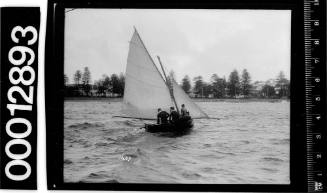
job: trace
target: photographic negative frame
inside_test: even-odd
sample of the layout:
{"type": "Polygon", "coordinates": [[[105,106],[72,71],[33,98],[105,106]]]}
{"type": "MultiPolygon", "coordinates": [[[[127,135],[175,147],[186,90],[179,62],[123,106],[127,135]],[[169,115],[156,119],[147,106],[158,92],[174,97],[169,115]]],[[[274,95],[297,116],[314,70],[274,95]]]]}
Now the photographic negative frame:
{"type": "Polygon", "coordinates": [[[98,0],[88,1],[71,1],[50,0],[48,4],[47,34],[46,41],[45,84],[46,118],[47,134],[47,152],[48,188],[52,190],[108,190],[131,191],[239,191],[302,192],[307,191],[307,171],[306,150],[305,93],[305,79],[304,46],[303,42],[304,34],[303,26],[304,20],[302,2],[294,0],[288,0],[284,1],[278,0],[257,1],[251,0],[239,1],[241,0],[230,1],[226,0],[214,2],[210,1],[163,1],[165,2],[143,0],[141,1],[102,1],[98,0]],[[66,8],[123,9],[212,9],[247,9],[280,10],[291,10],[291,53],[290,112],[290,184],[177,184],[129,183],[70,183],[64,182],[63,166],[64,158],[63,154],[64,148],[64,102],[64,47],[65,15],[64,13],[66,8]]]}

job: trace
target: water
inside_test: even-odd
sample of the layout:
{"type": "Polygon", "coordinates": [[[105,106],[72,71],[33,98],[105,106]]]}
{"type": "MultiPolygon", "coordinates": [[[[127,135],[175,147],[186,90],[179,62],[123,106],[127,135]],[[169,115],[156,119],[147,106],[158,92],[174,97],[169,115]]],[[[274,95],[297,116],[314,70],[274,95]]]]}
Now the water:
{"type": "Polygon", "coordinates": [[[289,152],[290,148],[289,133],[289,102],[245,102],[241,103],[233,102],[197,102],[199,106],[212,117],[219,117],[221,120],[194,120],[195,126],[190,134],[178,137],[164,136],[158,134],[148,133],[139,128],[143,126],[143,121],[118,118],[114,118],[110,116],[120,114],[121,102],[111,102],[107,100],[91,101],[65,101],[64,136],[64,182],[143,183],[188,183],[197,184],[201,183],[228,184],[289,184],[289,152]]]}

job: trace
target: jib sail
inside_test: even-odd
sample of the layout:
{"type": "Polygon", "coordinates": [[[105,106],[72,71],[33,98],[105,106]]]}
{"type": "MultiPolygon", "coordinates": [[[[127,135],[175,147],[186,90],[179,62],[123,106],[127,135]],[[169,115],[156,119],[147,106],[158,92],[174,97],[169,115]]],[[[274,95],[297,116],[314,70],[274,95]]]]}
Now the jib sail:
{"type": "Polygon", "coordinates": [[[172,79],[172,81],[173,93],[177,104],[180,110],[182,104],[185,104],[186,109],[189,111],[191,117],[194,118],[208,118],[208,116],[205,112],[201,110],[201,108],[194,103],[184,91],[175,81],[175,80],[172,79]]]}

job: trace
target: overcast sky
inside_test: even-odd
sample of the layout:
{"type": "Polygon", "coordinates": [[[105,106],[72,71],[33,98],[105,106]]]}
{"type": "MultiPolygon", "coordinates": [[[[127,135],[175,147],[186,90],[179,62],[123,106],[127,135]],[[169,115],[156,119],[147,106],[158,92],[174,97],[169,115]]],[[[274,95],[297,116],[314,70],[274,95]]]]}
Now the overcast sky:
{"type": "Polygon", "coordinates": [[[125,72],[129,43],[134,30],[132,26],[136,27],[149,52],[158,65],[156,56],[159,55],[166,69],[174,71],[179,83],[186,73],[192,78],[199,75],[203,76],[204,80],[209,81],[212,74],[217,73],[219,77],[228,76],[232,70],[236,69],[240,72],[246,67],[253,81],[274,78],[283,70],[288,80],[290,76],[290,47],[291,11],[285,10],[147,10],[125,9],[76,9],[66,13],[65,22],[65,73],[69,78],[71,84],[73,80],[73,75],[76,70],[82,70],[87,66],[91,70],[92,81],[100,79],[103,74],[108,74],[125,72]]]}

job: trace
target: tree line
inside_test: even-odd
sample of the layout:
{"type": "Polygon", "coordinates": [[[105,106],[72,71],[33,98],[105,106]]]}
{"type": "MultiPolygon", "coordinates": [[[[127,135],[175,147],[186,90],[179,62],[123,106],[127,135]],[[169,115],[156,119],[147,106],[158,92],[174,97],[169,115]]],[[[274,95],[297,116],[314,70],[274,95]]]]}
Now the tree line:
{"type": "Polygon", "coordinates": [[[189,76],[185,75],[181,82],[181,86],[185,92],[197,98],[289,98],[290,92],[290,81],[286,79],[284,74],[282,71],[277,75],[276,79],[271,79],[264,82],[262,81],[256,81],[252,83],[250,74],[245,68],[240,75],[237,70],[233,70],[229,76],[227,81],[225,77],[220,77],[216,74],[213,74],[210,79],[210,82],[205,82],[202,76],[197,76],[193,78],[193,88],[191,85],[191,80],[189,76]]]}
{"type": "Polygon", "coordinates": [[[105,74],[98,80],[94,81],[94,84],[91,84],[91,74],[88,67],[85,67],[83,73],[79,70],[76,71],[73,76],[73,84],[69,84],[69,78],[65,73],[64,77],[65,93],[64,93],[66,97],[77,97],[84,96],[91,97],[89,96],[104,97],[122,97],[124,93],[125,78],[122,72],[120,75],[115,74],[115,73],[109,76],[105,74]]]}
{"type": "MultiPolygon", "coordinates": [[[[180,85],[185,92],[189,94],[189,96],[196,98],[289,98],[290,94],[290,82],[282,71],[277,75],[275,79],[271,79],[266,81],[258,81],[252,82],[250,74],[247,69],[243,69],[241,75],[237,70],[233,70],[229,75],[228,80],[224,77],[226,76],[220,77],[215,73],[211,76],[209,82],[204,81],[203,76],[197,76],[193,78],[191,84],[191,79],[187,74],[183,78],[180,85]]],[[[91,84],[91,73],[88,67],[85,67],[83,73],[81,70],[77,70],[73,76],[73,84],[69,84],[69,78],[64,74],[65,92],[65,96],[72,97],[86,96],[105,97],[122,97],[124,93],[125,77],[123,73],[117,74],[112,74],[109,76],[105,74],[98,80],[94,81],[94,84],[91,84]]],[[[170,71],[169,77],[174,78],[174,72],[170,71]]]]}

